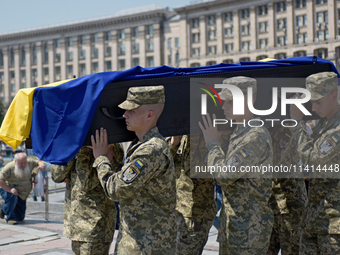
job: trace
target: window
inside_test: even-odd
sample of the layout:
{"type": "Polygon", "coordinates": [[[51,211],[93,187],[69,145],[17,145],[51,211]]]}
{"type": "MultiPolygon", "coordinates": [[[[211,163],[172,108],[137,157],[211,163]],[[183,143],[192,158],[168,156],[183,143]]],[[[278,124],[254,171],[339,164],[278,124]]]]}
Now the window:
{"type": "Polygon", "coordinates": [[[294,57],[298,57],[307,56],[307,52],[305,51],[296,51],[298,52],[294,52],[294,57]]]}
{"type": "Polygon", "coordinates": [[[303,15],[303,25],[306,26],[307,24],[307,15],[303,15]]]}
{"type": "Polygon", "coordinates": [[[80,53],[80,59],[85,59],[86,57],[86,51],[85,50],[81,50],[80,53]]]}
{"type": "Polygon", "coordinates": [[[196,28],[200,26],[200,23],[199,18],[194,18],[196,19],[192,19],[192,28],[196,28]]]}
{"type": "Polygon", "coordinates": [[[67,46],[69,47],[73,46],[73,38],[71,37],[67,39],[67,46]]]}
{"type": "Polygon", "coordinates": [[[106,32],[105,35],[105,41],[110,41],[111,39],[111,32],[106,32]]]}
{"type": "Polygon", "coordinates": [[[176,64],[179,64],[180,60],[179,54],[178,51],[175,55],[175,60],[176,64]]]}
{"type": "Polygon", "coordinates": [[[262,16],[263,15],[267,15],[268,13],[268,6],[266,5],[262,6],[259,6],[258,9],[258,15],[262,16]]]}
{"type": "Polygon", "coordinates": [[[296,0],[296,8],[302,8],[306,7],[307,0],[296,0]]]}
{"type": "Polygon", "coordinates": [[[72,61],[73,59],[73,52],[71,51],[72,52],[68,52],[68,61],[72,61]]]}
{"type": "Polygon", "coordinates": [[[55,40],[55,48],[59,48],[60,46],[60,39],[56,39],[58,40],[55,40]]]}
{"type": "Polygon", "coordinates": [[[4,86],[5,85],[1,84],[0,89],[0,93],[3,93],[4,91],[4,86]]]}
{"type": "Polygon", "coordinates": [[[229,13],[225,13],[225,20],[226,22],[230,22],[233,21],[233,12],[227,12],[229,13]]]}
{"type": "Polygon", "coordinates": [[[15,59],[14,50],[15,49],[11,48],[10,53],[10,65],[13,66],[14,66],[15,62],[15,59]]]}
{"type": "Polygon", "coordinates": [[[3,53],[1,48],[0,51],[0,66],[3,66],[4,61],[3,60],[3,53]]]}
{"type": "Polygon", "coordinates": [[[193,48],[192,51],[192,55],[193,57],[197,57],[201,56],[201,48],[193,48]]]}
{"type": "Polygon", "coordinates": [[[208,49],[208,53],[209,55],[213,55],[217,54],[217,46],[209,46],[208,49]]]}
{"type": "Polygon", "coordinates": [[[94,73],[98,72],[98,62],[94,62],[93,64],[92,62],[92,72],[94,73]]]}
{"type": "Polygon", "coordinates": [[[168,38],[167,43],[167,47],[170,51],[172,47],[172,38],[168,38]]]}
{"type": "Polygon", "coordinates": [[[48,63],[49,58],[48,49],[48,43],[45,43],[44,46],[44,63],[48,63]]]}
{"type": "Polygon", "coordinates": [[[33,87],[37,87],[37,85],[38,87],[37,82],[33,82],[33,87]]]}
{"type": "Polygon", "coordinates": [[[146,31],[147,35],[152,36],[153,34],[153,25],[150,25],[146,27],[146,31]]]}
{"type": "Polygon", "coordinates": [[[132,29],[132,37],[138,38],[137,37],[139,36],[139,32],[138,27],[136,27],[132,29]]]}
{"type": "Polygon", "coordinates": [[[26,57],[24,56],[26,56],[25,52],[25,48],[23,45],[21,48],[21,64],[24,65],[26,64],[26,57]]]}
{"type": "Polygon", "coordinates": [[[92,41],[93,43],[97,43],[98,41],[98,34],[93,34],[92,37],[92,41]]]}
{"type": "Polygon", "coordinates": [[[251,28],[250,24],[246,25],[241,26],[241,32],[242,36],[243,36],[251,35],[251,28]]]}
{"type": "Polygon", "coordinates": [[[287,45],[287,36],[279,36],[278,38],[277,36],[277,40],[278,46],[277,44],[278,47],[282,46],[287,45]]]}
{"type": "Polygon", "coordinates": [[[208,66],[211,65],[215,65],[216,63],[216,61],[209,61],[205,64],[208,66]]]}
{"type": "Polygon", "coordinates": [[[245,41],[241,43],[242,49],[241,47],[242,51],[252,50],[251,49],[251,41],[245,41]]]}
{"type": "Polygon", "coordinates": [[[302,33],[304,34],[300,33],[302,34],[297,34],[297,42],[298,44],[302,44],[307,42],[307,33],[302,33]]]}
{"type": "Polygon", "coordinates": [[[266,55],[261,55],[257,57],[256,60],[258,61],[269,57],[266,55]]]}
{"type": "Polygon", "coordinates": [[[26,83],[22,83],[21,86],[21,88],[26,88],[26,83]]]}
{"type": "Polygon", "coordinates": [[[286,2],[278,2],[276,5],[277,9],[276,7],[277,12],[282,12],[286,11],[286,2]]]}
{"type": "Polygon", "coordinates": [[[264,49],[268,47],[269,43],[269,39],[267,38],[263,39],[260,39],[259,41],[259,45],[260,49],[264,49]]]}
{"type": "Polygon", "coordinates": [[[133,58],[132,60],[133,66],[139,66],[139,58],[133,58]]]}
{"type": "Polygon", "coordinates": [[[250,61],[250,58],[248,57],[242,57],[244,58],[240,58],[239,61],[241,62],[250,61]]]}
{"type": "Polygon", "coordinates": [[[10,71],[10,78],[13,79],[15,78],[15,72],[14,71],[10,71]]]}
{"type": "Polygon", "coordinates": [[[125,68],[125,61],[126,60],[122,59],[118,61],[118,66],[119,70],[124,70],[125,68]]]}
{"type": "Polygon", "coordinates": [[[278,30],[282,30],[282,29],[287,27],[287,19],[285,18],[281,19],[278,19],[277,22],[277,28],[278,30]]]}
{"type": "Polygon", "coordinates": [[[154,49],[154,45],[152,40],[148,40],[147,45],[147,51],[153,51],[154,49]]]}
{"type": "Polygon", "coordinates": [[[32,69],[32,77],[37,77],[37,69],[32,69]]]}
{"type": "Polygon", "coordinates": [[[133,43],[132,53],[139,53],[139,43],[133,43]]]}
{"type": "Polygon", "coordinates": [[[68,75],[72,75],[73,73],[73,65],[68,65],[67,67],[67,71],[68,75]]]}
{"type": "Polygon", "coordinates": [[[111,47],[107,46],[106,49],[105,56],[111,56],[111,51],[112,53],[111,47]]]}
{"type": "Polygon", "coordinates": [[[298,26],[302,26],[302,16],[297,16],[296,19],[296,25],[298,26]]]}
{"type": "Polygon", "coordinates": [[[208,33],[208,40],[216,40],[217,39],[216,34],[216,30],[210,30],[208,33]]]}
{"type": "Polygon", "coordinates": [[[175,38],[175,47],[178,48],[179,48],[179,38],[175,38]]]}
{"type": "Polygon", "coordinates": [[[80,70],[80,76],[82,76],[86,74],[86,68],[85,64],[80,64],[79,68],[80,70]]]}
{"type": "Polygon", "coordinates": [[[194,33],[192,34],[193,42],[194,43],[200,42],[200,33],[194,33]]]}
{"type": "Polygon", "coordinates": [[[328,49],[326,48],[319,48],[321,49],[317,49],[314,51],[314,55],[320,58],[327,59],[328,57],[328,49]]]}
{"type": "Polygon", "coordinates": [[[2,72],[0,72],[0,83],[4,78],[4,73],[2,72]]]}
{"type": "Polygon", "coordinates": [[[153,67],[154,65],[154,59],[151,55],[151,57],[147,57],[147,66],[149,67],[153,67]]]}
{"type": "Polygon", "coordinates": [[[15,92],[16,91],[15,86],[15,84],[11,84],[11,92],[15,92]]]}
{"type": "Polygon", "coordinates": [[[228,27],[230,28],[225,28],[225,37],[228,38],[232,38],[234,35],[234,28],[232,27],[228,27]]]}
{"type": "Polygon", "coordinates": [[[60,75],[61,70],[60,67],[61,66],[57,66],[56,68],[55,66],[55,73],[56,75],[60,75]]]}
{"type": "Polygon", "coordinates": [[[321,4],[325,4],[329,1],[325,0],[316,0],[316,4],[318,5],[321,4]]]}
{"type": "Polygon", "coordinates": [[[234,63],[233,59],[227,59],[225,60],[221,61],[224,63],[234,63]]]}
{"type": "Polygon", "coordinates": [[[172,56],[170,53],[168,56],[168,65],[172,65],[172,56]]]}
{"type": "Polygon", "coordinates": [[[80,37],[80,43],[79,41],[80,45],[84,45],[85,43],[85,35],[81,36],[80,37]]]}
{"type": "Polygon", "coordinates": [[[21,70],[21,78],[26,78],[26,70],[21,70]]]}
{"type": "Polygon", "coordinates": [[[211,15],[209,16],[208,17],[208,25],[215,25],[216,23],[216,16],[215,15],[211,15]]]}
{"type": "Polygon", "coordinates": [[[260,33],[264,33],[269,31],[269,24],[266,20],[266,22],[260,22],[259,25],[259,31],[260,33]]]}
{"type": "Polygon", "coordinates": [[[317,15],[317,23],[329,22],[328,21],[328,11],[323,11],[325,12],[318,12],[317,15]]]}
{"type": "Polygon", "coordinates": [[[110,61],[106,61],[105,63],[106,71],[111,71],[112,69],[112,62],[110,61]]]}
{"type": "Polygon", "coordinates": [[[190,64],[190,67],[200,67],[200,64],[198,63],[194,63],[190,64]]]}
{"type": "Polygon", "coordinates": [[[121,55],[125,55],[125,45],[120,45],[119,48],[119,54],[121,55]]]}
{"type": "Polygon", "coordinates": [[[98,58],[98,48],[93,48],[93,51],[92,58],[98,58]]]}
{"type": "Polygon", "coordinates": [[[49,68],[44,68],[44,75],[47,76],[49,75],[49,68]]]}
{"type": "Polygon", "coordinates": [[[225,52],[228,53],[235,51],[234,50],[234,44],[232,43],[228,44],[225,44],[225,52]]]}
{"type": "Polygon", "coordinates": [[[285,59],[287,56],[287,54],[285,53],[279,53],[275,55],[275,59],[285,59]]]}
{"type": "Polygon", "coordinates": [[[242,19],[246,19],[250,17],[250,10],[248,9],[245,9],[241,10],[241,17],[242,19]]]}
{"type": "Polygon", "coordinates": [[[56,53],[55,58],[55,62],[60,62],[61,55],[59,54],[61,53],[56,53]]]}

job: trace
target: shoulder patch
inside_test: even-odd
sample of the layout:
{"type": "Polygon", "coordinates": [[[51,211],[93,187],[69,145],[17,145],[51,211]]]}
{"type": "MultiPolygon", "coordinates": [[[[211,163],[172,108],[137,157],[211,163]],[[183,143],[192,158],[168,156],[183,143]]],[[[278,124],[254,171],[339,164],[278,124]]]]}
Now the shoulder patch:
{"type": "Polygon", "coordinates": [[[334,136],[330,137],[332,138],[328,138],[324,140],[321,144],[319,148],[321,153],[325,155],[329,153],[329,152],[335,148],[336,144],[336,142],[332,139],[334,138],[335,140],[334,136]]]}
{"type": "Polygon", "coordinates": [[[240,154],[241,153],[243,157],[245,157],[249,156],[249,154],[246,150],[246,148],[245,150],[244,148],[240,150],[240,154]]]}
{"type": "Polygon", "coordinates": [[[136,179],[136,178],[140,173],[139,169],[135,164],[131,164],[127,169],[125,169],[122,175],[123,180],[127,183],[130,183],[136,179]]]}
{"type": "Polygon", "coordinates": [[[240,165],[243,161],[240,155],[236,154],[235,154],[230,157],[228,159],[226,163],[227,167],[236,167],[240,165]]]}

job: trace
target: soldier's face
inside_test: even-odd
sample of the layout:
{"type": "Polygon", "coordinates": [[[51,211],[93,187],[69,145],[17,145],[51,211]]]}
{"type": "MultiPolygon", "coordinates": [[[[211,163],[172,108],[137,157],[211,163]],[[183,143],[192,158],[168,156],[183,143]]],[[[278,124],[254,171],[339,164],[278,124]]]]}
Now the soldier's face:
{"type": "Polygon", "coordinates": [[[222,108],[224,112],[224,114],[228,120],[234,119],[233,118],[233,101],[231,100],[225,100],[223,104],[222,108]]]}
{"type": "Polygon", "coordinates": [[[21,169],[25,169],[25,168],[27,165],[27,158],[25,157],[17,160],[15,160],[16,165],[21,169]]]}
{"type": "MultiPolygon", "coordinates": [[[[333,95],[332,93],[329,93],[325,95],[325,96],[318,100],[311,100],[312,106],[312,111],[313,111],[322,118],[327,117],[333,110],[334,98],[337,98],[337,95],[333,95]]],[[[336,92],[335,94],[337,94],[336,92]]]]}
{"type": "Polygon", "coordinates": [[[132,110],[126,110],[123,116],[125,119],[126,125],[128,130],[136,132],[144,127],[146,120],[145,116],[145,112],[142,106],[132,110]]]}

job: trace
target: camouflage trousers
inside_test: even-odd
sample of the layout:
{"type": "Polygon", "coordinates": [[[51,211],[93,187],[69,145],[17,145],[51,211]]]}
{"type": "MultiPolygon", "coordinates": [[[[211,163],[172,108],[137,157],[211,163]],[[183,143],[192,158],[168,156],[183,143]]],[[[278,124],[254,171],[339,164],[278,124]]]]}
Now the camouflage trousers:
{"type": "Polygon", "coordinates": [[[308,231],[303,230],[300,246],[300,253],[298,254],[305,255],[329,255],[340,254],[340,234],[328,234],[330,235],[322,234],[313,234],[306,232],[308,231]]]}
{"type": "Polygon", "coordinates": [[[177,223],[178,223],[178,227],[176,241],[176,255],[197,255],[202,254],[203,250],[208,238],[209,231],[213,223],[213,220],[201,219],[197,219],[184,217],[179,217],[177,223]]]}
{"type": "Polygon", "coordinates": [[[219,255],[261,255],[266,254],[267,249],[261,249],[247,248],[231,247],[227,246],[222,243],[219,243],[219,255]]]}
{"type": "Polygon", "coordinates": [[[73,255],[102,255],[109,254],[109,251],[111,243],[109,242],[89,242],[73,241],[72,239],[72,247],[73,255]]]}
{"type": "Polygon", "coordinates": [[[268,247],[267,255],[277,255],[280,249],[283,255],[299,255],[299,246],[301,234],[301,221],[302,219],[301,214],[292,213],[290,214],[275,214],[273,228],[270,240],[269,249],[268,247]]]}

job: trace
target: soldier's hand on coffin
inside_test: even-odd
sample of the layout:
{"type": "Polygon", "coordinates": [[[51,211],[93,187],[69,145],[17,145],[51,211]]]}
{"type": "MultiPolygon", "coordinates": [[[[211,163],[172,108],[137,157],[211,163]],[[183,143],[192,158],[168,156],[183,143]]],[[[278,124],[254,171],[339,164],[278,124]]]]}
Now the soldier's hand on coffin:
{"type": "MultiPolygon", "coordinates": [[[[290,109],[290,113],[291,119],[298,120],[296,121],[301,120],[302,120],[304,115],[300,110],[295,104],[291,104],[290,109]]],[[[299,99],[300,97],[297,93],[293,98],[299,99]]]]}
{"type": "Polygon", "coordinates": [[[106,129],[102,128],[101,128],[99,133],[99,130],[96,130],[95,136],[95,140],[93,135],[91,135],[91,141],[93,150],[93,154],[95,158],[96,158],[103,155],[106,156],[108,155],[108,138],[106,129]]]}
{"type": "Polygon", "coordinates": [[[171,137],[171,141],[170,141],[172,146],[178,146],[179,145],[182,138],[182,136],[173,136],[171,137]]]}
{"type": "MultiPolygon", "coordinates": [[[[209,114],[205,115],[207,116],[202,116],[202,118],[204,126],[203,126],[201,122],[198,123],[199,126],[202,131],[204,138],[206,144],[212,141],[217,141],[219,140],[221,136],[221,132],[217,130],[217,126],[214,127],[213,124],[212,120],[209,114]]],[[[213,115],[213,119],[216,119],[216,115],[214,113],[213,115]]]]}

